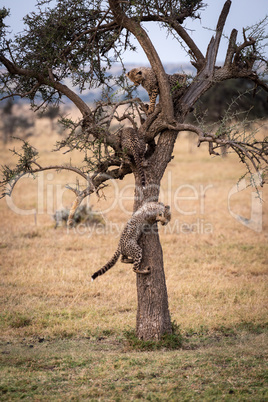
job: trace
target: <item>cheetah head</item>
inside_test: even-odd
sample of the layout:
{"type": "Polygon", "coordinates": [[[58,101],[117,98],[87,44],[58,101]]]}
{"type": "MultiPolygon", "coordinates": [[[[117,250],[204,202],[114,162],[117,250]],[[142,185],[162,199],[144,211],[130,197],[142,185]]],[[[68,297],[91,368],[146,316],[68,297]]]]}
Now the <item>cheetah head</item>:
{"type": "Polygon", "coordinates": [[[139,86],[142,83],[143,79],[143,75],[141,70],[137,68],[135,68],[131,70],[125,75],[134,83],[135,86],[139,86]]]}
{"type": "Polygon", "coordinates": [[[170,206],[166,205],[164,208],[164,211],[159,213],[156,218],[156,221],[161,223],[163,225],[167,225],[171,219],[171,217],[170,206]]]}

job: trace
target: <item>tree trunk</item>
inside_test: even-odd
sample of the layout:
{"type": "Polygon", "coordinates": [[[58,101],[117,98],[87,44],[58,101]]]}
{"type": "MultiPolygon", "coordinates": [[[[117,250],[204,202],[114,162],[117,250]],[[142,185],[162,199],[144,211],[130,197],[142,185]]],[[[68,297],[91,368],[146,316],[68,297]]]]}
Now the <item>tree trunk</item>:
{"type": "MultiPolygon", "coordinates": [[[[139,338],[145,340],[153,339],[158,340],[166,333],[172,333],[172,327],[168,304],[168,297],[165,278],[162,249],[159,237],[157,224],[153,224],[150,231],[146,231],[141,237],[139,243],[143,250],[143,257],[141,263],[141,270],[149,266],[151,270],[149,275],[137,274],[137,298],[138,304],[136,322],[136,333],[139,338]]],[[[176,139],[176,135],[169,131],[160,135],[157,147],[149,163],[149,167],[146,171],[146,186],[142,200],[140,191],[140,181],[138,173],[134,172],[136,182],[134,210],[138,209],[140,205],[147,201],[158,201],[161,180],[168,163],[170,161],[176,139]]]]}
{"type": "Polygon", "coordinates": [[[152,228],[152,233],[144,234],[141,239],[141,245],[143,249],[143,257],[141,265],[141,269],[150,265],[151,273],[148,275],[137,274],[137,295],[138,303],[136,323],[136,333],[139,338],[145,340],[154,339],[159,340],[164,333],[172,333],[171,320],[168,305],[168,298],[166,286],[163,262],[163,255],[156,224],[154,224],[152,228]]]}

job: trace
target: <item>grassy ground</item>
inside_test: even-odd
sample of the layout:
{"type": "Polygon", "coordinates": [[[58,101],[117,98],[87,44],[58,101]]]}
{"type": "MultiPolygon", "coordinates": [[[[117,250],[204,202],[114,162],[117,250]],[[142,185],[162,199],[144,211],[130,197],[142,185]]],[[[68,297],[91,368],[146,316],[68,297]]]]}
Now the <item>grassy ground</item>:
{"type": "MultiPolygon", "coordinates": [[[[172,223],[160,230],[163,250],[171,316],[181,328],[182,346],[179,350],[138,351],[132,348],[124,334],[135,327],[136,302],[135,276],[129,267],[119,263],[108,273],[91,284],[90,275],[108,260],[116,248],[119,232],[131,213],[132,204],[133,182],[131,177],[105,191],[106,198],[91,197],[93,210],[102,210],[107,227],[91,229],[82,226],[68,232],[64,226],[55,230],[50,214],[57,208],[70,205],[73,195],[63,188],[66,183],[75,183],[75,175],[69,176],[65,173],[46,173],[35,180],[26,177],[16,186],[11,203],[0,201],[1,225],[0,259],[1,277],[1,385],[2,401],[23,398],[30,400],[175,400],[232,400],[264,401],[268,398],[265,359],[267,355],[267,290],[268,256],[267,250],[268,228],[267,188],[262,190],[262,229],[257,232],[238,222],[229,212],[250,218],[254,201],[251,187],[230,197],[230,191],[244,171],[235,158],[217,159],[209,156],[205,147],[190,153],[188,139],[182,137],[177,143],[173,159],[163,180],[161,200],[172,205],[172,223]],[[24,213],[29,209],[37,209],[37,215],[24,213]]],[[[44,161],[48,164],[58,162],[58,155],[48,152],[56,139],[54,135],[46,139],[44,135],[33,138],[34,145],[42,148],[40,163],[44,161]]],[[[2,146],[0,152],[2,164],[10,161],[7,147],[2,146]]],[[[260,135],[268,135],[265,127],[260,135]]],[[[68,154],[61,159],[69,160],[68,154]]]]}
{"type": "Polygon", "coordinates": [[[188,334],[183,349],[175,351],[164,350],[149,352],[129,351],[122,339],[109,335],[83,339],[75,339],[32,342],[10,343],[2,346],[2,359],[3,363],[1,392],[3,400],[13,399],[44,400],[96,400],[104,401],[111,400],[192,401],[198,400],[223,401],[239,400],[244,401],[266,401],[268,396],[268,391],[265,387],[267,376],[264,347],[268,344],[262,329],[246,330],[221,332],[210,334],[188,334]]]}

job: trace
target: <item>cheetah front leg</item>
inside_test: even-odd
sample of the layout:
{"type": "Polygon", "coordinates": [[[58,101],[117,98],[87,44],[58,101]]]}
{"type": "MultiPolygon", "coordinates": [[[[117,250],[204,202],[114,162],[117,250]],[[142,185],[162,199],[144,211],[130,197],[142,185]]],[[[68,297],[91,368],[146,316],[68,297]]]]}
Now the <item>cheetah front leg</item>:
{"type": "Polygon", "coordinates": [[[140,265],[142,258],[142,248],[137,245],[135,245],[135,249],[133,250],[134,254],[134,259],[133,270],[135,273],[144,274],[149,274],[150,272],[150,268],[149,266],[144,269],[145,270],[140,270],[140,265]]]}
{"type": "Polygon", "coordinates": [[[147,113],[148,114],[150,114],[154,112],[155,107],[156,99],[158,95],[158,89],[153,90],[149,95],[150,103],[147,113]]]}

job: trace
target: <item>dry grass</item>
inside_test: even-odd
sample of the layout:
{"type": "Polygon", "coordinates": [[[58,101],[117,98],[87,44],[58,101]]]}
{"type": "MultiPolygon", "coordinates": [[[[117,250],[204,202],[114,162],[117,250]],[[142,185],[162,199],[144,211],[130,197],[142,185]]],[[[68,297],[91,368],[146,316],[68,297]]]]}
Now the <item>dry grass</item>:
{"type": "Polygon", "coordinates": [[[91,339],[67,340],[29,344],[10,344],[3,347],[2,359],[5,366],[1,374],[0,394],[2,394],[2,400],[67,401],[135,401],[139,400],[160,401],[266,401],[268,395],[265,389],[265,355],[263,351],[265,344],[265,339],[262,334],[257,337],[249,335],[236,342],[227,337],[224,343],[214,342],[208,347],[192,350],[141,352],[129,352],[121,348],[119,342],[112,342],[106,339],[96,342],[91,339]]]}
{"type": "MultiPolygon", "coordinates": [[[[2,332],[5,337],[15,336],[38,335],[46,336],[83,335],[99,328],[120,331],[127,327],[135,327],[136,294],[135,276],[129,267],[119,263],[108,273],[92,284],[88,281],[91,274],[105,263],[115,250],[118,239],[118,231],[127,220],[132,208],[132,178],[128,177],[116,187],[111,187],[106,193],[106,197],[99,200],[93,196],[91,200],[94,210],[110,209],[105,214],[107,225],[105,230],[93,232],[82,227],[77,231],[69,231],[64,227],[54,230],[50,212],[57,208],[57,194],[65,193],[62,198],[65,206],[71,204],[72,194],[63,190],[66,183],[75,182],[75,175],[48,172],[43,175],[43,181],[24,179],[19,182],[13,194],[13,203],[23,210],[37,207],[41,213],[34,220],[34,215],[18,215],[8,207],[5,200],[1,200],[1,285],[2,289],[1,310],[4,318],[2,332]],[[43,198],[38,197],[38,186],[44,190],[43,198]],[[22,317],[22,325],[14,322],[22,317]],[[23,316],[28,324],[23,325],[23,316]],[[116,190],[119,197],[115,201],[116,190]]],[[[229,213],[227,202],[229,192],[243,172],[243,168],[233,156],[223,159],[210,157],[205,147],[188,153],[188,138],[182,137],[177,143],[174,153],[175,157],[170,164],[163,180],[161,199],[172,206],[173,218],[166,232],[160,228],[163,247],[170,308],[173,319],[185,329],[203,326],[213,329],[221,325],[230,326],[240,322],[262,323],[267,317],[267,229],[268,225],[267,188],[262,190],[263,227],[260,233],[251,230],[235,220],[229,213]]],[[[251,188],[233,196],[231,205],[233,211],[250,218],[251,188]]],[[[48,164],[57,162],[58,154],[48,152],[56,140],[55,136],[48,138],[38,137],[33,142],[42,147],[41,159],[48,164]]],[[[7,147],[1,148],[1,158],[5,163],[10,161],[7,147]]],[[[73,158],[79,161],[79,154],[73,158]]]]}
{"type": "MultiPolygon", "coordinates": [[[[135,327],[136,303],[136,289],[135,276],[129,266],[119,263],[110,271],[91,284],[90,275],[104,264],[113,253],[118,241],[118,231],[127,220],[132,209],[133,178],[128,177],[115,188],[111,186],[100,201],[93,195],[91,202],[94,210],[107,210],[104,214],[107,224],[105,230],[91,231],[82,227],[75,231],[61,227],[55,230],[50,214],[57,208],[70,205],[73,195],[63,190],[66,183],[75,182],[75,175],[48,172],[37,180],[23,179],[16,187],[12,198],[15,205],[22,210],[38,208],[38,215],[19,215],[7,206],[6,199],[0,202],[1,224],[0,260],[1,276],[1,336],[2,384],[0,390],[3,400],[25,399],[30,400],[124,400],[127,391],[129,400],[229,400],[265,401],[265,350],[267,339],[264,329],[267,318],[267,285],[268,263],[267,246],[268,230],[267,188],[263,189],[262,232],[256,232],[244,226],[233,218],[228,211],[228,194],[244,171],[235,158],[216,159],[209,156],[205,147],[190,153],[188,139],[182,136],[177,143],[173,159],[163,180],[161,199],[172,206],[173,217],[169,226],[160,229],[163,250],[171,316],[180,326],[184,341],[184,350],[172,352],[130,352],[122,339],[122,332],[135,327]]],[[[234,212],[249,218],[251,210],[251,188],[234,195],[231,200],[231,207],[234,212]]],[[[33,138],[34,145],[42,148],[41,160],[48,164],[58,162],[59,156],[49,152],[56,139],[55,135],[45,139],[44,135],[33,138]]],[[[7,146],[0,151],[1,164],[11,162],[7,146]]],[[[61,155],[61,161],[68,161],[69,155],[61,155]]],[[[79,161],[79,155],[74,155],[74,162],[79,161]]]]}

